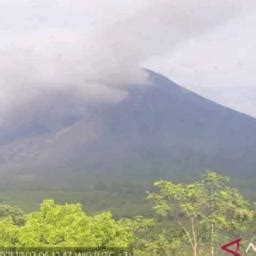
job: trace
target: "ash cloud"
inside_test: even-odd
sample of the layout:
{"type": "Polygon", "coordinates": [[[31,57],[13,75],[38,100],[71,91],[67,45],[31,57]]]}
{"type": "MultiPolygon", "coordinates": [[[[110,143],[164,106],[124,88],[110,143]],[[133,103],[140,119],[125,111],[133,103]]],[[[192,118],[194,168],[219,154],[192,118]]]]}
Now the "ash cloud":
{"type": "Polygon", "coordinates": [[[45,117],[43,121],[48,130],[52,125],[58,129],[82,117],[88,102],[106,102],[115,103],[127,97],[127,86],[131,84],[139,86],[144,86],[148,83],[146,74],[140,69],[143,62],[154,55],[160,56],[173,49],[185,40],[202,34],[249,10],[253,1],[244,2],[240,1],[171,0],[144,1],[126,0],[121,1],[107,0],[100,1],[78,0],[41,0],[37,1],[27,0],[15,0],[11,2],[3,0],[0,3],[0,35],[2,39],[0,46],[0,124],[3,131],[18,130],[29,124],[34,125],[39,117],[45,117]]]}

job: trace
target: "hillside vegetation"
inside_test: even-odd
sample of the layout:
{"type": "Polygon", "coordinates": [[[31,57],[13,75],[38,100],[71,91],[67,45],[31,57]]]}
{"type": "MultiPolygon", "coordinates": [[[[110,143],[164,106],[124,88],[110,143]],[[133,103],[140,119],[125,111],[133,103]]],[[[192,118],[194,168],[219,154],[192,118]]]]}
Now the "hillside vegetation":
{"type": "Polygon", "coordinates": [[[42,202],[39,210],[26,214],[16,207],[1,205],[0,210],[0,243],[2,247],[101,247],[133,248],[135,255],[173,255],[212,256],[221,255],[220,245],[237,237],[251,238],[256,217],[255,204],[245,199],[238,190],[232,187],[228,178],[209,171],[200,180],[189,184],[172,182],[168,180],[164,180],[155,182],[152,191],[147,192],[147,198],[152,208],[152,216],[148,218],[144,216],[138,216],[131,218],[114,218],[111,212],[102,212],[94,215],[90,214],[79,204],[58,204],[53,200],[47,199],[42,202]]]}

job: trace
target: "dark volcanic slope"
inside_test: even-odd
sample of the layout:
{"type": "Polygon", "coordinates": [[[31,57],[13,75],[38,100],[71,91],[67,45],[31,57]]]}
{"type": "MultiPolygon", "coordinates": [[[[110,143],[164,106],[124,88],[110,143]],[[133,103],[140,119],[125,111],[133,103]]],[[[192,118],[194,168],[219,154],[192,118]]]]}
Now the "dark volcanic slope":
{"type": "MultiPolygon", "coordinates": [[[[256,120],[250,117],[217,104],[199,96],[177,85],[159,74],[149,72],[153,87],[130,90],[130,96],[119,104],[114,106],[104,115],[103,128],[104,134],[99,140],[98,147],[103,142],[108,152],[104,152],[105,159],[112,159],[118,156],[122,161],[121,166],[125,169],[129,168],[138,172],[147,169],[156,174],[162,175],[174,171],[192,171],[206,169],[211,169],[231,174],[242,173],[249,176],[255,171],[256,161],[256,120]]],[[[115,168],[116,161],[112,162],[115,168]]]]}
{"type": "Polygon", "coordinates": [[[50,173],[63,171],[67,172],[77,170],[85,172],[110,177],[149,178],[159,178],[170,177],[177,174],[193,176],[194,172],[210,169],[231,175],[248,178],[255,173],[256,165],[256,119],[217,104],[181,87],[164,77],[148,70],[151,85],[145,87],[131,86],[129,90],[129,96],[123,101],[113,105],[99,105],[92,107],[91,114],[86,118],[67,129],[57,134],[37,138],[2,146],[0,150],[3,168],[10,170],[16,169],[40,173],[50,173]]]}

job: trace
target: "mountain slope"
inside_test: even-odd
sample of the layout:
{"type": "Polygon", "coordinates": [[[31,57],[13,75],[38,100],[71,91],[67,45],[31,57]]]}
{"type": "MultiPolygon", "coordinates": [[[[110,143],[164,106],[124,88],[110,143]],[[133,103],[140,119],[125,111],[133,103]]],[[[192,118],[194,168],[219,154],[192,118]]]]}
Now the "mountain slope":
{"type": "Polygon", "coordinates": [[[256,120],[253,118],[215,103],[179,86],[161,75],[147,70],[149,77],[149,85],[140,87],[131,85],[128,89],[129,96],[117,104],[98,104],[92,107],[88,116],[56,133],[37,136],[32,139],[28,138],[5,144],[0,147],[0,167],[5,180],[16,181],[30,175],[32,180],[39,178],[49,181],[48,177],[57,177],[60,184],[71,184],[70,176],[75,184],[80,181],[75,178],[82,174],[86,177],[93,176],[93,180],[138,179],[149,179],[166,178],[176,176],[194,176],[196,172],[200,172],[206,169],[210,169],[234,176],[249,179],[255,174],[256,158],[256,120]]]}

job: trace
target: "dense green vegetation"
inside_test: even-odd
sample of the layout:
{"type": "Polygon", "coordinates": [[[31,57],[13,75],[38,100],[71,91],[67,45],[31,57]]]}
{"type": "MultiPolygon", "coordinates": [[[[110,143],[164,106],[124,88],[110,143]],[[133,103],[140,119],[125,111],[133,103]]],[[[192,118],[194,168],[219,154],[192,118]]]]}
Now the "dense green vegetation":
{"type": "Polygon", "coordinates": [[[200,180],[189,184],[172,182],[167,180],[154,182],[154,187],[147,194],[147,200],[152,209],[151,213],[145,216],[139,216],[131,218],[124,216],[118,218],[108,211],[95,214],[91,214],[79,204],[69,203],[61,204],[49,199],[43,201],[39,210],[26,214],[17,208],[5,205],[0,205],[0,242],[1,246],[30,247],[129,247],[134,248],[136,255],[175,255],[212,256],[221,255],[220,244],[241,236],[250,238],[255,222],[255,205],[244,198],[239,191],[232,187],[228,178],[212,172],[207,172],[200,180]]]}

